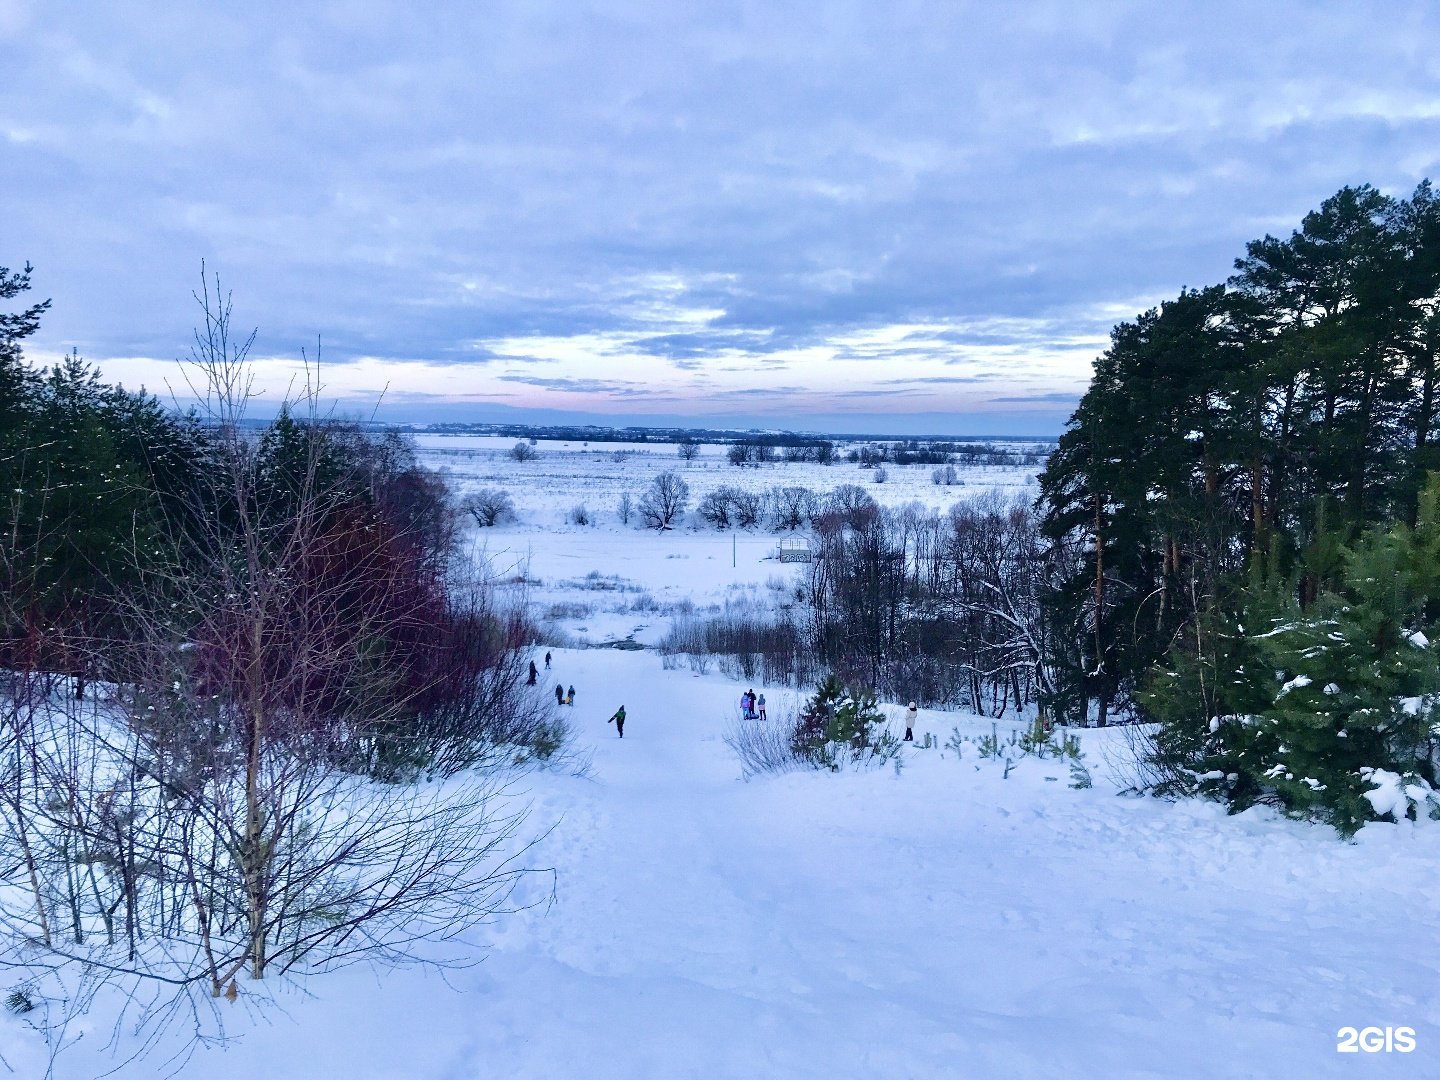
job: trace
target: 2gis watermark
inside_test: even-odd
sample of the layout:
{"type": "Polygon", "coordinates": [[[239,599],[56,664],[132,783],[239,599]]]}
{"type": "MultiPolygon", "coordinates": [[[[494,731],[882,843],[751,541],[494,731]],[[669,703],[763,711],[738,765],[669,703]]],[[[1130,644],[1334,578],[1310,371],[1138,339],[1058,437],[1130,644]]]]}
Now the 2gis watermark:
{"type": "Polygon", "coordinates": [[[1387,1053],[1412,1053],[1417,1046],[1414,1028],[1406,1026],[1369,1026],[1361,1028],[1347,1026],[1338,1029],[1336,1051],[1340,1053],[1364,1053],[1368,1054],[1387,1053]]]}

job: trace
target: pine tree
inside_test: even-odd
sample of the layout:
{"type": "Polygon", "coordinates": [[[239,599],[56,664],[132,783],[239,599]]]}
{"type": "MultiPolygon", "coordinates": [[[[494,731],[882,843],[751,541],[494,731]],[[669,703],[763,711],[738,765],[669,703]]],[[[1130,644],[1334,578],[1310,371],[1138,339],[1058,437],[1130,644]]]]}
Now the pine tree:
{"type": "Polygon", "coordinates": [[[1352,544],[1317,544],[1317,549],[1334,553],[1334,565],[1302,571],[1321,591],[1302,608],[1292,579],[1256,575],[1241,598],[1242,617],[1215,617],[1195,651],[1173,657],[1172,670],[1152,681],[1146,703],[1162,722],[1159,744],[1176,771],[1240,810],[1260,802],[1326,821],[1347,835],[1368,820],[1396,811],[1375,793],[1389,777],[1408,794],[1401,815],[1440,811],[1434,790],[1440,733],[1440,656],[1435,649],[1434,605],[1440,590],[1440,481],[1438,477],[1425,492],[1415,530],[1402,523],[1370,529],[1352,544]]]}

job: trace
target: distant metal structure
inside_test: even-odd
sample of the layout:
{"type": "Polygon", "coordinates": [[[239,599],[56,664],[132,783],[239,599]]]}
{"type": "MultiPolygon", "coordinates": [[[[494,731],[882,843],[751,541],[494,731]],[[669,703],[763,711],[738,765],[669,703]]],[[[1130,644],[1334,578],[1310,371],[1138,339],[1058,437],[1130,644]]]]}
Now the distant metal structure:
{"type": "Polygon", "coordinates": [[[789,562],[808,563],[813,561],[814,555],[809,539],[801,537],[783,539],[779,541],[778,558],[780,562],[789,562]]]}

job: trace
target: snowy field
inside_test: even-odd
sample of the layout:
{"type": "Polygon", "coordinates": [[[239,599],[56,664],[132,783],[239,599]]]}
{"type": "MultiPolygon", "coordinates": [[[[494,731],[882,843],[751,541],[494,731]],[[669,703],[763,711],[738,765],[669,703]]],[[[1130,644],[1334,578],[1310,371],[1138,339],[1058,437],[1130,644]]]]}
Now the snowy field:
{"type": "MultiPolygon", "coordinates": [[[[794,567],[774,559],[781,535],[765,529],[719,531],[701,521],[693,508],[703,496],[724,484],[754,492],[784,485],[806,486],[822,496],[842,484],[863,486],[880,504],[898,506],[912,501],[943,511],[958,501],[994,492],[1005,498],[1035,498],[1037,468],[983,467],[958,470],[960,482],[950,487],[932,482],[933,465],[887,466],[885,484],[874,483],[875,471],[855,464],[779,463],[739,468],[725,461],[725,446],[705,445],[695,462],[681,462],[672,443],[539,442],[537,459],[518,463],[509,457],[515,438],[421,435],[416,440],[425,463],[444,472],[458,497],[480,488],[501,488],[514,499],[518,519],[514,523],[469,532],[476,549],[502,577],[526,576],[530,598],[542,616],[559,606],[558,626],[578,642],[599,644],[633,637],[639,643],[654,643],[669,625],[666,613],[687,602],[708,611],[780,590],[794,575],[794,567]],[[637,513],[627,527],[619,521],[617,508],[623,493],[637,501],[656,473],[676,470],[690,487],[691,508],[677,529],[661,534],[640,527],[637,513]],[[576,526],[570,520],[573,509],[583,504],[593,524],[576,526]],[[578,608],[588,613],[579,617],[563,614],[578,608]]],[[[1012,449],[1030,450],[1034,443],[996,443],[1012,449]]]]}
{"type": "MultiPolygon", "coordinates": [[[[740,778],[739,763],[724,741],[742,687],[717,674],[665,669],[653,650],[556,647],[548,683],[574,684],[579,748],[594,754],[588,777],[548,771],[525,778],[533,829],[555,824],[533,852],[524,912],[498,921],[468,951],[483,962],[445,972],[348,970],[288,989],[262,1022],[231,1006],[234,1043],[199,1054],[181,1074],[216,1080],[478,1080],[482,1078],[1043,1078],[1440,1077],[1440,826],[1367,825],[1354,841],[1259,810],[1228,818],[1219,806],[1116,796],[1127,758],[1123,731],[1080,732],[1094,788],[1073,790],[1065,764],[1025,758],[1007,778],[998,762],[944,749],[906,749],[900,770],[740,778]],[[1340,1027],[1413,1027],[1414,1053],[1337,1054],[1340,1027]],[[629,716],[623,741],[605,721],[623,703],[629,716]]],[[[426,460],[447,465],[458,488],[501,484],[514,493],[522,520],[483,533],[488,552],[578,642],[653,644],[675,608],[779,595],[793,569],[772,561],[773,535],[684,529],[662,536],[618,525],[613,504],[663,468],[679,467],[698,498],[712,485],[800,483],[822,490],[865,479],[856,465],[732,468],[713,449],[688,469],[656,445],[615,460],[616,447],[540,446],[540,460],[519,466],[476,439],[464,454],[447,438],[426,460]],[[579,500],[602,513],[595,527],[565,525],[563,516],[579,500]]],[[[938,506],[991,486],[1033,493],[1026,470],[967,472],[963,489],[935,488],[928,468],[892,468],[889,483],[865,486],[888,504],[916,498],[938,506]]],[[[39,1076],[40,1050],[19,1021],[0,1012],[0,1052],[18,1077],[39,1076]]],[[[98,1076],[106,1031],[98,1028],[61,1060],[59,1078],[98,1076]]],[[[990,720],[925,711],[916,735],[989,734],[990,720]]],[[[760,685],[773,716],[794,705],[795,693],[760,685]]],[[[127,1078],[159,1075],[153,1058],[119,1073],[127,1078]]]]}

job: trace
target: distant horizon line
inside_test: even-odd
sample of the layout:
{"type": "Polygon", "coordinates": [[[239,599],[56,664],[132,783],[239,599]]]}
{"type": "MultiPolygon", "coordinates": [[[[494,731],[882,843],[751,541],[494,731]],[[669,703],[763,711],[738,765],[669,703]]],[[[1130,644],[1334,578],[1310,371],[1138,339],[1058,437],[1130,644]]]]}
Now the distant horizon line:
{"type": "MultiPolygon", "coordinates": [[[[516,421],[417,421],[362,419],[333,415],[326,418],[374,430],[403,430],[415,433],[442,435],[515,435],[553,441],[572,441],[577,435],[590,432],[611,434],[670,435],[700,434],[734,436],[792,436],[813,440],[872,440],[952,442],[971,440],[1001,440],[1021,442],[1059,442],[1060,434],[985,432],[971,432],[948,434],[938,432],[901,434],[882,431],[832,432],[794,427],[691,426],[671,423],[617,425],[591,422],[555,423],[516,421]]],[[[248,417],[239,422],[244,428],[266,427],[273,420],[248,417]]]]}

